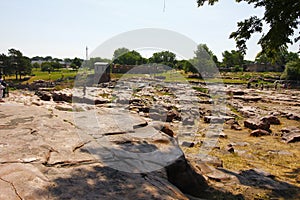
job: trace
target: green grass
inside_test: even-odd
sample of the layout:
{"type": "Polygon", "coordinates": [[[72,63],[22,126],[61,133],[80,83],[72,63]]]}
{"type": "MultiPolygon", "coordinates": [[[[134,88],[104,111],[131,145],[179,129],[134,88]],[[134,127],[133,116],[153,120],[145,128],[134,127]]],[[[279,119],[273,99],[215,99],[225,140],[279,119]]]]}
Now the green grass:
{"type": "Polygon", "coordinates": [[[215,83],[232,84],[247,84],[247,81],[246,80],[234,79],[229,79],[215,78],[211,78],[203,80],[204,79],[199,79],[191,78],[193,79],[188,79],[188,81],[198,82],[201,83],[205,84],[206,83],[215,83]]]}
{"type": "Polygon", "coordinates": [[[36,76],[31,76],[31,77],[28,82],[30,83],[37,80],[49,80],[54,81],[63,78],[75,77],[77,75],[77,71],[70,70],[66,69],[63,69],[59,71],[55,71],[50,73],[50,75],[48,72],[44,72],[39,69],[34,69],[33,71],[32,69],[32,74],[36,76]]]}
{"type": "Polygon", "coordinates": [[[187,82],[187,81],[186,77],[179,72],[175,71],[166,71],[168,72],[153,74],[124,74],[112,73],[111,76],[112,79],[122,79],[135,78],[139,78],[156,77],[165,77],[164,82],[187,82]]]}
{"type": "Polygon", "coordinates": [[[236,78],[244,80],[248,80],[252,78],[256,79],[261,78],[273,79],[277,79],[281,76],[282,72],[224,72],[222,73],[221,73],[224,78],[236,78]]]}
{"type": "Polygon", "coordinates": [[[191,88],[195,89],[194,90],[204,93],[208,93],[208,89],[207,88],[197,87],[196,86],[191,88]]]}
{"type": "Polygon", "coordinates": [[[7,79],[5,80],[11,81],[16,83],[20,83],[21,82],[23,84],[31,83],[37,80],[39,80],[54,81],[60,79],[63,77],[64,79],[73,78],[77,75],[77,72],[72,70],[64,69],[57,71],[52,72],[49,74],[48,72],[44,72],[39,69],[35,69],[35,67],[32,71],[31,76],[24,76],[21,78],[28,78],[26,77],[30,78],[26,80],[15,80],[15,76],[10,76],[4,77],[7,79]]]}

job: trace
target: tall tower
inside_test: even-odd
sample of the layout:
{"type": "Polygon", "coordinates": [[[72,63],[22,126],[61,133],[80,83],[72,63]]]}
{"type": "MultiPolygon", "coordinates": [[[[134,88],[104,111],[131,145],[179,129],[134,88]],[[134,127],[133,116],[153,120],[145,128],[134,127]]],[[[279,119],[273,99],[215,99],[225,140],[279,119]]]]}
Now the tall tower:
{"type": "Polygon", "coordinates": [[[86,45],[86,62],[88,59],[88,47],[86,45]]]}

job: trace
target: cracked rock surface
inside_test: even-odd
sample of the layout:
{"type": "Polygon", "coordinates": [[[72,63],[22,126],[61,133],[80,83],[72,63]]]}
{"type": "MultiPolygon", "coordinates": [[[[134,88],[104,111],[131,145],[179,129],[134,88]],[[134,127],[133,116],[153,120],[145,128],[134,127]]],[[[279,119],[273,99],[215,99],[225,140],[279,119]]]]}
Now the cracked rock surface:
{"type": "MultiPolygon", "coordinates": [[[[7,102],[0,105],[1,125],[0,156],[0,199],[189,199],[177,187],[168,181],[168,176],[164,165],[158,166],[156,171],[151,171],[151,165],[160,165],[162,159],[169,165],[178,160],[183,160],[183,166],[188,165],[180,149],[175,143],[173,138],[150,126],[138,117],[132,115],[130,120],[123,120],[120,125],[116,127],[111,117],[117,115],[114,119],[124,119],[120,113],[111,112],[107,109],[99,110],[99,126],[97,130],[92,128],[87,116],[85,112],[78,112],[75,118],[74,112],[62,111],[41,106],[33,106],[23,105],[12,102],[7,102]],[[129,168],[132,166],[149,167],[149,171],[135,173],[121,169],[129,168]],[[147,161],[138,163],[139,157],[146,154],[150,156],[147,161]],[[122,157],[125,161],[116,165],[121,168],[111,166],[122,157]],[[167,160],[171,156],[166,156],[171,152],[177,157],[167,160]],[[126,158],[128,152],[138,157],[126,158]],[[76,117],[82,117],[81,123],[76,123],[76,117]],[[103,145],[99,145],[100,138],[103,145]],[[107,143],[103,143],[103,137],[107,143]],[[129,166],[121,166],[122,163],[129,166]],[[89,132],[84,134],[81,132],[89,132]]],[[[203,179],[203,189],[207,185],[203,179]]],[[[176,172],[176,166],[171,169],[176,172]]]]}

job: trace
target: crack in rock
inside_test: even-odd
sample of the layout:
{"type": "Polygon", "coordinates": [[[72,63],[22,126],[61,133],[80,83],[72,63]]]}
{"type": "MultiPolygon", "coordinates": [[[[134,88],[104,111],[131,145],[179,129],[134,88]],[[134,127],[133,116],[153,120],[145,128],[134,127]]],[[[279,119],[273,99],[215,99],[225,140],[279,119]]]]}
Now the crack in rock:
{"type": "Polygon", "coordinates": [[[98,163],[100,162],[97,160],[82,160],[80,161],[60,161],[53,163],[43,163],[44,166],[49,167],[65,168],[70,167],[77,166],[93,164],[98,163]]]}
{"type": "Polygon", "coordinates": [[[23,200],[23,199],[19,194],[16,188],[13,183],[4,179],[0,177],[0,181],[1,180],[9,184],[10,184],[14,191],[17,197],[21,200],[23,200]]]}

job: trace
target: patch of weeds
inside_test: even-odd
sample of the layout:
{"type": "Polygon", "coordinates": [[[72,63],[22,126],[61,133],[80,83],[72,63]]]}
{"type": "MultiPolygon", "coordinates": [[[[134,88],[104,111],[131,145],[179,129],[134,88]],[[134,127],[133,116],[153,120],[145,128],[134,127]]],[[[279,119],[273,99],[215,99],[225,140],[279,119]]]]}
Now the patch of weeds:
{"type": "Polygon", "coordinates": [[[133,93],[137,93],[141,91],[143,89],[141,88],[133,88],[133,93]]]}
{"type": "Polygon", "coordinates": [[[254,198],[256,200],[266,200],[270,199],[269,195],[265,193],[257,193],[254,198]]]}
{"type": "Polygon", "coordinates": [[[56,85],[54,88],[54,90],[59,91],[65,89],[62,85],[56,85]]]}
{"type": "Polygon", "coordinates": [[[98,94],[98,97],[107,98],[111,97],[110,96],[110,94],[106,93],[101,93],[103,94],[98,94]]]}
{"type": "Polygon", "coordinates": [[[192,87],[194,90],[204,93],[208,93],[208,89],[207,88],[197,87],[196,86],[192,87]]]}
{"type": "Polygon", "coordinates": [[[237,121],[245,119],[244,118],[244,117],[240,115],[239,111],[237,109],[230,105],[227,105],[228,108],[235,114],[235,118],[237,121]]]}
{"type": "Polygon", "coordinates": [[[173,96],[175,95],[171,93],[166,91],[161,91],[156,93],[158,94],[156,95],[161,96],[173,96]]]}

